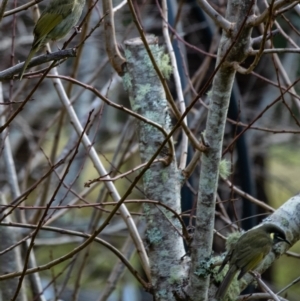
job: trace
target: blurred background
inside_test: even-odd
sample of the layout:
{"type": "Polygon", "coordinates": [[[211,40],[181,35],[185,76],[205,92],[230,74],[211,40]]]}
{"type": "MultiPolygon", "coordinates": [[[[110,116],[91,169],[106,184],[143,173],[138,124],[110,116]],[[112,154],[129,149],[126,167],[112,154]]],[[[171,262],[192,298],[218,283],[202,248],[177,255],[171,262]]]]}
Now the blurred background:
{"type": "MultiPolygon", "coordinates": [[[[252,196],[276,208],[299,191],[300,142],[299,97],[299,83],[295,84],[293,92],[282,95],[282,89],[299,79],[299,55],[294,53],[264,54],[253,73],[246,75],[237,74],[231,99],[224,143],[224,157],[230,161],[232,170],[229,181],[252,196]],[[250,123],[251,127],[239,136],[250,123]]],[[[90,234],[107,216],[113,206],[104,204],[112,201],[102,181],[95,181],[88,187],[88,182],[99,177],[88,157],[85,149],[79,145],[75,158],[71,156],[78,144],[78,138],[60,101],[51,78],[45,78],[23,109],[9,125],[9,138],[21,194],[35,184],[35,188],[13,213],[23,212],[29,224],[37,223],[48,201],[54,197],[53,205],[58,207],[49,212],[46,219],[49,226],[90,234]],[[60,160],[64,161],[42,182],[37,182],[60,160]],[[69,162],[70,168],[60,187],[60,183],[69,162]]],[[[187,106],[197,95],[198,101],[188,116],[189,125],[198,138],[205,127],[210,90],[200,91],[214,70],[216,53],[221,33],[220,29],[204,14],[195,0],[178,1],[168,0],[170,30],[187,106]]],[[[135,279],[123,266],[115,273],[122,275],[108,296],[103,296],[109,278],[118,259],[110,250],[95,242],[72,258],[40,273],[47,300],[151,300],[151,296],[140,289],[135,279]]],[[[74,106],[83,126],[87,126],[89,136],[110,175],[114,176],[131,169],[140,163],[135,120],[124,112],[108,105],[85,87],[63,80],[64,87],[74,106]]],[[[71,77],[98,90],[112,102],[129,107],[128,97],[123,87],[122,80],[109,64],[105,49],[102,2],[91,8],[95,1],[87,0],[81,20],[81,32],[76,34],[67,47],[77,47],[77,57],[64,60],[57,68],[60,75],[71,77]]],[[[31,8],[2,18],[0,30],[0,72],[26,59],[33,40],[33,30],[37,12],[31,8]]],[[[237,229],[222,218],[222,210],[226,211],[232,223],[243,229],[248,229],[256,225],[270,214],[234,192],[225,181],[220,180],[217,211],[216,228],[224,234],[237,229]]],[[[69,252],[84,240],[80,237],[50,231],[40,231],[35,241],[35,252],[38,264],[42,265],[69,252]]],[[[273,32],[265,47],[294,48],[299,44],[299,13],[296,7],[285,12],[283,17],[278,17],[272,28],[273,32]]],[[[2,81],[3,99],[1,113],[6,119],[17,109],[37,83],[40,76],[39,72],[21,80],[14,79],[2,81]]],[[[123,252],[136,269],[140,270],[137,256],[122,219],[117,214],[100,236],[123,252]]],[[[283,255],[264,275],[275,292],[299,277],[298,258],[283,255]]],[[[159,37],[159,43],[163,46],[161,7],[160,1],[133,1],[136,11],[145,32],[159,37]]],[[[113,7],[121,6],[115,13],[117,38],[121,50],[123,41],[139,35],[128,6],[120,1],[113,1],[113,7]]],[[[197,196],[199,169],[198,167],[182,190],[182,205],[186,223],[192,225],[190,213],[197,196]]],[[[15,200],[11,193],[5,163],[0,159],[0,190],[3,208],[15,200]]],[[[144,228],[140,204],[129,202],[128,206],[142,235],[144,228]]],[[[114,182],[121,195],[126,191],[136,174],[133,173],[114,182]]],[[[288,300],[298,300],[300,285],[296,283],[287,290],[288,300]]],[[[225,15],[226,1],[219,0],[209,2],[220,14],[225,15]]],[[[144,199],[143,188],[140,182],[128,199],[144,199]]],[[[71,31],[64,40],[51,44],[52,52],[62,48],[64,43],[75,31],[71,31]]],[[[14,229],[20,240],[33,231],[23,227],[14,229]]],[[[29,2],[25,0],[9,1],[7,10],[11,10],[29,2]]],[[[258,41],[263,33],[262,25],[253,30],[253,39],[258,41]]],[[[224,252],[224,243],[217,238],[214,247],[217,253],[224,252]]],[[[180,132],[175,134],[176,148],[180,149],[180,132]]],[[[168,84],[176,100],[172,76],[168,84]]],[[[0,156],[3,156],[4,140],[2,135],[0,147],[0,156]]],[[[41,10],[50,2],[45,0],[38,4],[41,10]]],[[[244,67],[249,66],[253,60],[252,56],[244,62],[244,67]]],[[[35,299],[28,286],[29,301],[35,299]]],[[[294,245],[291,251],[299,252],[299,245],[294,245]]],[[[256,14],[265,9],[261,2],[256,14]]],[[[193,154],[193,148],[189,147],[189,160],[193,154]]],[[[29,71],[41,70],[42,65],[29,71]]],[[[256,43],[253,48],[259,49],[260,44],[256,43]]],[[[42,48],[38,54],[46,53],[42,48]]]]}

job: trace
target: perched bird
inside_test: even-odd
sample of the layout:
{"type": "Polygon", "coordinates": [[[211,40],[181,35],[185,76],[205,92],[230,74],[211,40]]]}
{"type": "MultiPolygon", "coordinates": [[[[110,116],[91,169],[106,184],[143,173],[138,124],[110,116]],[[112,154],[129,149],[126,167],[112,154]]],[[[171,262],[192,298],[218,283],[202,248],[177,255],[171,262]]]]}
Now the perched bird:
{"type": "Polygon", "coordinates": [[[273,245],[279,242],[285,242],[289,244],[291,243],[286,238],[284,231],[279,227],[273,224],[263,224],[263,225],[252,229],[244,233],[238,240],[231,250],[227,254],[219,270],[220,273],[225,265],[229,262],[229,269],[218,289],[215,296],[216,300],[223,300],[232,281],[237,272],[240,271],[240,272],[237,278],[239,280],[248,272],[256,267],[272,249],[273,245]]]}
{"type": "Polygon", "coordinates": [[[67,35],[70,30],[76,25],[81,15],[86,1],[84,0],[52,0],[42,13],[36,24],[34,28],[34,40],[32,44],[31,49],[22,69],[20,73],[20,81],[31,59],[34,55],[40,48],[51,40],[55,41],[60,39],[67,35]]]}

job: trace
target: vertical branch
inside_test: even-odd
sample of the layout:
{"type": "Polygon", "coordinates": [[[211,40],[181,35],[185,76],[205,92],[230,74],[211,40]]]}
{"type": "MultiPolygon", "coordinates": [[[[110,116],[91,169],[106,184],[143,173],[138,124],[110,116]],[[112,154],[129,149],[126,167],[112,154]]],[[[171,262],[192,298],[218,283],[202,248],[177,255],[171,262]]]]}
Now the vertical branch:
{"type": "MultiPolygon", "coordinates": [[[[174,300],[173,290],[183,283],[185,272],[181,258],[185,254],[181,232],[181,226],[176,218],[173,214],[164,208],[159,208],[151,204],[144,204],[144,210],[146,225],[146,231],[145,235],[150,263],[151,274],[154,291],[155,300],[174,300]]],[[[166,132],[170,132],[171,126],[171,120],[168,111],[168,105],[164,89],[150,59],[142,41],[140,38],[125,41],[125,53],[127,64],[127,69],[123,79],[125,87],[128,91],[132,109],[147,118],[163,126],[166,132]]],[[[158,201],[166,205],[179,213],[180,211],[180,175],[174,156],[170,165],[166,166],[161,163],[157,163],[149,167],[143,177],[144,189],[146,198],[158,201]]],[[[142,162],[148,162],[152,157],[165,138],[162,133],[152,126],[139,120],[137,129],[139,138],[140,152],[142,162]]],[[[157,39],[152,36],[146,38],[150,49],[157,63],[164,73],[163,60],[163,51],[157,44],[157,39]]],[[[164,157],[172,151],[169,147],[164,147],[158,158],[164,157]]]]}
{"type": "MultiPolygon", "coordinates": [[[[17,198],[21,195],[16,171],[11,149],[10,144],[9,136],[6,136],[7,132],[5,129],[2,135],[5,139],[4,144],[4,157],[6,168],[6,173],[8,176],[8,182],[12,192],[13,199],[17,198]]],[[[38,273],[35,273],[28,276],[33,295],[35,296],[36,300],[41,301],[47,301],[42,293],[43,289],[42,287],[40,278],[38,273]]],[[[28,261],[28,268],[32,268],[37,266],[36,260],[34,252],[31,252],[28,261]]],[[[20,222],[26,223],[26,220],[24,211],[17,211],[16,216],[17,221],[20,222]]],[[[21,266],[19,250],[18,248],[11,253],[15,253],[15,261],[14,265],[19,265],[21,266]]],[[[27,300],[23,286],[18,296],[15,300],[27,300]]],[[[17,239],[15,235],[12,235],[8,232],[9,240],[2,236],[2,240],[10,241],[11,245],[15,243],[13,241],[17,239]]],[[[27,241],[22,244],[22,248],[23,254],[27,252],[29,248],[29,243],[27,241]]],[[[12,256],[9,252],[7,255],[12,256]]],[[[10,220],[9,217],[5,218],[10,220]]],[[[1,232],[5,234],[5,231],[1,232]]],[[[7,271],[5,268],[5,274],[7,271]]],[[[19,270],[18,268],[14,271],[19,270]]]]}
{"type": "MultiPolygon", "coordinates": [[[[137,249],[138,254],[141,260],[141,263],[147,276],[150,278],[148,257],[144,248],[142,241],[132,217],[126,206],[123,204],[121,204],[119,210],[123,219],[127,226],[130,234],[132,238],[137,249]]],[[[95,149],[88,136],[84,133],[82,137],[82,142],[85,147],[89,152],[89,156],[95,167],[97,171],[103,178],[107,180],[105,183],[106,187],[110,194],[113,200],[116,202],[120,201],[121,198],[114,184],[110,181],[110,178],[95,149]]],[[[83,128],[73,107],[70,100],[67,96],[64,88],[60,79],[54,79],[53,81],[58,94],[60,99],[64,106],[69,116],[73,126],[79,136],[83,132],[83,128]]],[[[58,75],[56,67],[53,71],[54,75],[58,75]]]]}
{"type": "Polygon", "coordinates": [[[227,6],[226,19],[237,24],[231,34],[223,30],[221,39],[218,50],[217,65],[223,62],[216,74],[213,81],[210,103],[206,125],[205,137],[210,146],[209,150],[202,155],[201,171],[200,175],[194,238],[193,240],[191,256],[191,266],[188,292],[193,301],[207,300],[209,284],[208,264],[212,251],[213,234],[215,214],[216,196],[218,184],[219,172],[219,166],[221,159],[224,132],[227,114],[231,93],[236,71],[233,66],[235,62],[240,63],[246,58],[248,49],[250,44],[251,28],[245,26],[246,21],[253,8],[254,1],[249,0],[238,3],[237,5],[236,1],[229,1],[227,6]]]}
{"type": "Polygon", "coordinates": [[[103,0],[103,11],[105,15],[104,22],[104,26],[105,30],[104,30],[106,46],[106,51],[110,62],[112,66],[116,71],[119,75],[123,74],[123,66],[125,62],[124,58],[123,58],[118,49],[115,32],[114,17],[114,11],[112,5],[112,0],[103,0]]]}
{"type": "MultiPolygon", "coordinates": [[[[11,251],[4,254],[0,256],[0,275],[7,273],[18,271],[20,270],[22,265],[21,260],[21,251],[18,246],[11,251]]],[[[3,146],[3,156],[6,168],[6,176],[9,183],[17,183],[17,177],[15,168],[10,168],[10,165],[14,166],[11,154],[12,156],[9,140],[8,131],[6,128],[1,134],[1,150],[3,146]]],[[[10,300],[13,296],[16,289],[18,285],[18,278],[13,278],[0,282],[0,300],[10,300]]],[[[1,247],[1,251],[13,245],[17,242],[16,232],[9,228],[1,227],[0,235],[1,247]]],[[[24,288],[23,287],[16,301],[25,301],[27,300],[24,288]]],[[[5,124],[4,106],[3,104],[0,108],[0,124],[5,124]]],[[[2,84],[0,81],[0,103],[3,103],[3,97],[2,84]]],[[[0,203],[5,205],[6,203],[4,196],[0,195],[0,203]]],[[[5,220],[9,222],[12,220],[9,215],[5,220]]],[[[15,191],[12,187],[12,195],[16,195],[15,191]]]]}
{"type": "MultiPolygon", "coordinates": [[[[167,0],[162,0],[163,28],[163,33],[164,37],[167,47],[168,53],[170,57],[171,63],[173,70],[173,74],[177,95],[181,114],[183,114],[186,108],[182,88],[181,82],[178,70],[177,63],[173,48],[169,34],[168,25],[168,13],[167,0]]],[[[179,168],[183,170],[186,166],[188,149],[188,137],[182,129],[182,140],[181,144],[182,146],[180,158],[179,168]]],[[[183,121],[184,124],[187,125],[187,117],[185,117],[183,121]]]]}
{"type": "Polygon", "coordinates": [[[8,0],[3,0],[1,4],[0,5],[0,21],[1,23],[4,13],[8,0]]]}

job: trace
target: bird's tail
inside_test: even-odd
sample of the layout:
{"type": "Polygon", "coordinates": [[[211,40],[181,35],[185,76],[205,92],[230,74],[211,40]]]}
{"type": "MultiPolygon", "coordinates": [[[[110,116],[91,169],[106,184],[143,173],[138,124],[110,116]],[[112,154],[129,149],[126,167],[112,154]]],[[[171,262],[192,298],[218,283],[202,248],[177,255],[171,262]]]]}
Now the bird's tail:
{"type": "Polygon", "coordinates": [[[232,266],[228,271],[218,289],[216,293],[215,297],[218,301],[222,301],[224,299],[228,289],[233,279],[237,272],[237,270],[235,266],[232,266]]]}
{"type": "Polygon", "coordinates": [[[35,53],[38,51],[39,47],[32,47],[32,49],[30,51],[28,56],[27,57],[23,67],[19,75],[21,81],[23,76],[23,75],[27,67],[35,53]]]}

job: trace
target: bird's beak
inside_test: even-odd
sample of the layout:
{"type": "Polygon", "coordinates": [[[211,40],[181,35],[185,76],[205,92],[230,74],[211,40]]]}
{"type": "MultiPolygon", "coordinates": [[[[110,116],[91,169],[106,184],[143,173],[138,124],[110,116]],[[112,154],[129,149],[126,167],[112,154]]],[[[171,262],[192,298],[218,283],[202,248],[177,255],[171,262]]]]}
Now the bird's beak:
{"type": "Polygon", "coordinates": [[[283,242],[284,240],[287,244],[291,245],[291,244],[288,240],[284,239],[283,242]]]}
{"type": "Polygon", "coordinates": [[[281,242],[285,242],[290,245],[292,244],[287,240],[282,238],[280,238],[279,241],[281,242]]]}

